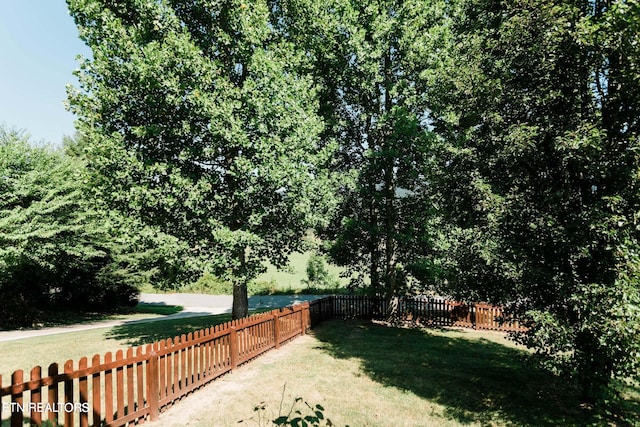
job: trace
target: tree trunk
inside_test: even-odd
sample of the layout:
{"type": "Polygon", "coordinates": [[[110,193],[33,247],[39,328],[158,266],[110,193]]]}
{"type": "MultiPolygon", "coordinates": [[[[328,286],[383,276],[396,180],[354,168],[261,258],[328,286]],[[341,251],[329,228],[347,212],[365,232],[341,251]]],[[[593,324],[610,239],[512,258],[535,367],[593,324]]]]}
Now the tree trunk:
{"type": "Polygon", "coordinates": [[[237,254],[240,265],[239,270],[239,274],[237,274],[238,279],[234,280],[233,289],[232,320],[248,317],[248,298],[247,281],[246,260],[245,247],[241,247],[237,254]]]}
{"type": "MultiPolygon", "coordinates": [[[[392,321],[397,319],[398,315],[399,297],[396,267],[397,260],[396,253],[396,238],[397,218],[395,202],[396,194],[396,157],[392,154],[391,129],[387,129],[385,133],[384,148],[386,153],[384,175],[385,229],[385,283],[387,299],[387,319],[392,321]]],[[[392,85],[391,80],[391,53],[390,49],[384,59],[385,78],[384,85],[384,107],[385,113],[389,114],[392,110],[393,105],[391,95],[391,89],[392,85]]]]}
{"type": "Polygon", "coordinates": [[[241,281],[235,282],[233,286],[233,296],[232,315],[232,319],[234,320],[246,317],[248,316],[248,303],[247,284],[244,279],[241,281]]]}
{"type": "Polygon", "coordinates": [[[385,172],[385,242],[385,284],[387,300],[387,319],[391,321],[395,320],[398,316],[399,293],[396,266],[397,262],[396,247],[396,224],[395,197],[396,189],[393,165],[392,161],[390,161],[385,172]]]}
{"type": "MultiPolygon", "coordinates": [[[[393,204],[393,199],[387,195],[386,218],[385,259],[385,282],[387,305],[387,319],[391,321],[396,320],[398,316],[399,300],[396,266],[395,237],[395,218],[393,204]]],[[[392,190],[395,194],[395,187],[392,187],[392,190]]]]}
{"type": "Polygon", "coordinates": [[[370,284],[371,288],[376,295],[380,294],[381,290],[379,274],[380,255],[379,248],[379,242],[377,218],[377,214],[375,204],[375,198],[373,196],[375,189],[375,184],[371,185],[372,191],[369,209],[370,245],[369,251],[370,253],[370,284]]]}
{"type": "Polygon", "coordinates": [[[385,205],[385,223],[385,284],[387,299],[387,319],[391,321],[395,320],[398,316],[399,295],[398,288],[396,266],[396,243],[395,239],[396,223],[394,203],[395,193],[396,189],[393,180],[392,174],[388,173],[385,185],[387,186],[385,205]]]}

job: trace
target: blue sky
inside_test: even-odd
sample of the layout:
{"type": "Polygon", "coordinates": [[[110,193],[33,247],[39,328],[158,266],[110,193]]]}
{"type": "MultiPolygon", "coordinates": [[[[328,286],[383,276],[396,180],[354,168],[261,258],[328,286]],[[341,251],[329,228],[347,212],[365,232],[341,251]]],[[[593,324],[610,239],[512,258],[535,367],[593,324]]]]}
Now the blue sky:
{"type": "Polygon", "coordinates": [[[78,85],[76,79],[71,72],[79,67],[75,57],[80,54],[90,58],[90,51],[78,37],[75,25],[67,10],[66,2],[62,0],[0,0],[0,121],[10,128],[23,129],[32,136],[32,140],[60,144],[63,135],[74,135],[74,116],[64,108],[63,102],[66,98],[66,84],[78,85]]]}

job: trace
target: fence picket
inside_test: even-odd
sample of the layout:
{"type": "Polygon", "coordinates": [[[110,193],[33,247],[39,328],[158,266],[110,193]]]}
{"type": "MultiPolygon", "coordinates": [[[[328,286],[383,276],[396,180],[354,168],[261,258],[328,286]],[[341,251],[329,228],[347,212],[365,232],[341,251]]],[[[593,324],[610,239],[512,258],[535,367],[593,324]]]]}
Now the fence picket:
{"type": "MultiPolygon", "coordinates": [[[[88,388],[87,375],[80,377],[78,382],[79,396],[79,400],[81,405],[79,413],[80,421],[80,427],[88,427],[88,411],[84,411],[84,407],[89,400],[88,392],[88,388]]],[[[85,370],[88,366],[88,361],[86,357],[82,357],[79,361],[78,366],[79,371],[85,370]]]]}
{"type": "MultiPolygon", "coordinates": [[[[11,414],[11,427],[21,427],[23,422],[23,412],[16,408],[23,405],[23,391],[16,393],[12,393],[11,398],[12,407],[11,414]]],[[[12,378],[12,385],[24,383],[23,370],[18,370],[13,373],[12,378]]]]}
{"type": "Polygon", "coordinates": [[[64,372],[65,376],[64,385],[64,409],[65,407],[64,416],[64,425],[69,427],[73,427],[74,421],[73,412],[66,410],[68,404],[73,405],[74,395],[74,382],[71,376],[73,372],[73,360],[68,360],[64,365],[64,372]]]}
{"type": "MultiPolygon", "coordinates": [[[[180,388],[181,390],[186,388],[188,384],[187,383],[187,349],[183,348],[180,352],[180,369],[181,373],[180,380],[180,388]]],[[[182,334],[180,338],[181,345],[182,344],[186,343],[186,335],[182,334]]]]}
{"type": "Polygon", "coordinates": [[[280,325],[279,314],[276,310],[275,312],[274,310],[273,317],[274,328],[273,328],[275,348],[278,349],[280,346],[280,325]]]}
{"type": "MultiPolygon", "coordinates": [[[[136,365],[136,372],[137,394],[137,404],[135,410],[140,412],[144,406],[144,385],[143,366],[143,362],[139,361],[136,365]]],[[[138,346],[136,349],[136,359],[140,360],[143,354],[142,347],[138,346]]]]}
{"type": "Polygon", "coordinates": [[[168,369],[167,362],[167,356],[164,352],[167,347],[167,341],[163,340],[159,343],[160,347],[159,348],[161,352],[159,358],[159,394],[160,392],[159,399],[161,400],[167,397],[167,373],[168,369]]]}
{"type": "MultiPolygon", "coordinates": [[[[124,412],[124,369],[121,365],[116,368],[116,397],[117,411],[117,415],[116,419],[124,417],[125,413],[124,412]]],[[[115,360],[117,362],[121,362],[123,359],[123,351],[119,349],[116,353],[115,360]]]]}
{"type": "MultiPolygon", "coordinates": [[[[35,406],[37,408],[42,401],[41,394],[41,387],[39,387],[31,391],[31,401],[35,406]]],[[[41,425],[42,421],[42,413],[37,409],[31,411],[30,416],[32,424],[41,425]]],[[[31,381],[40,381],[42,377],[41,376],[42,371],[40,366],[36,366],[31,370],[30,377],[31,381]]]]}
{"type": "MultiPolygon", "coordinates": [[[[134,363],[128,363],[126,367],[126,379],[127,389],[126,410],[126,414],[122,415],[129,415],[135,411],[134,388],[134,377],[133,373],[134,369],[134,363]]],[[[133,348],[128,348],[126,354],[126,361],[132,360],[134,355],[133,348]]]]}
{"type": "MultiPolygon", "coordinates": [[[[203,381],[205,377],[206,365],[206,353],[207,341],[198,346],[198,357],[199,361],[198,366],[198,374],[197,381],[199,384],[203,381]]],[[[200,338],[204,338],[206,335],[204,330],[200,330],[200,338]]]]}
{"type": "MultiPolygon", "coordinates": [[[[190,386],[193,382],[193,346],[189,345],[187,348],[186,369],[186,381],[185,385],[190,386]]],[[[187,336],[187,342],[193,341],[193,336],[191,332],[187,336]]]]}
{"type": "MultiPolygon", "coordinates": [[[[101,424],[101,389],[100,382],[101,372],[94,372],[92,375],[92,418],[94,427],[99,427],[101,424]]],[[[97,354],[92,357],[92,368],[97,368],[100,364],[100,355],[97,354]]]]}
{"type": "MultiPolygon", "coordinates": [[[[58,384],[59,383],[55,382],[48,386],[48,402],[50,405],[54,405],[58,403],[58,384]]],[[[57,425],[59,420],[57,411],[50,409],[48,412],[48,419],[52,424],[57,425]]],[[[58,373],[58,363],[51,363],[48,369],[48,377],[57,377],[58,373]]]]}
{"type": "MultiPolygon", "coordinates": [[[[173,362],[173,373],[172,392],[174,396],[179,392],[180,386],[180,359],[179,352],[172,352],[173,362]]],[[[178,346],[180,343],[180,338],[176,336],[173,341],[174,347],[178,346]]]]}
{"type": "Polygon", "coordinates": [[[234,370],[238,367],[238,340],[236,328],[232,326],[230,329],[231,332],[229,338],[229,349],[231,361],[231,369],[234,370]]]}
{"type": "MultiPolygon", "coordinates": [[[[112,369],[106,369],[105,374],[105,397],[105,419],[108,424],[113,421],[114,412],[113,409],[113,390],[112,369]]],[[[104,361],[107,366],[112,362],[112,352],[105,353],[104,361]]]]}

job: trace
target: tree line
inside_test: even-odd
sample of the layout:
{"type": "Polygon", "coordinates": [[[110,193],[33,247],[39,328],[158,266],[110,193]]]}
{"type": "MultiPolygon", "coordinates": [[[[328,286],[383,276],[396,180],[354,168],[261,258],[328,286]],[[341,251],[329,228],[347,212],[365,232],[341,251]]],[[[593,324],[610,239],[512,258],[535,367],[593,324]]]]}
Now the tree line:
{"type": "Polygon", "coordinates": [[[0,328],[30,326],[41,321],[45,312],[60,310],[109,311],[121,306],[128,306],[137,304],[139,286],[151,284],[160,289],[172,287],[176,282],[186,282],[198,277],[201,266],[196,259],[190,256],[188,246],[177,238],[114,210],[109,210],[95,195],[79,142],[68,137],[61,148],[33,142],[25,132],[0,126],[0,287],[3,297],[0,319],[0,328]]]}
{"type": "MultiPolygon", "coordinates": [[[[68,229],[49,250],[67,250],[71,264],[43,288],[42,295],[60,295],[63,287],[88,290],[92,281],[65,281],[64,274],[74,268],[96,271],[101,284],[126,283],[124,271],[155,276],[146,280],[172,280],[176,274],[196,274],[204,269],[233,282],[235,318],[247,314],[247,284],[259,274],[263,260],[282,266],[290,253],[301,248],[303,234],[314,228],[334,262],[346,267],[354,283],[388,299],[390,319],[397,315],[394,302],[407,293],[431,291],[466,301],[485,301],[506,306],[509,314],[530,328],[514,338],[533,349],[536,357],[552,371],[574,377],[588,402],[604,396],[614,378],[637,378],[640,371],[639,205],[640,5],[637,1],[461,0],[435,1],[261,0],[196,1],[68,0],[69,9],[93,57],[82,60],[79,72],[80,88],[69,88],[70,109],[78,116],[79,143],[74,145],[75,155],[37,152],[51,164],[79,163],[69,189],[48,178],[61,203],[57,212],[40,188],[36,174],[55,171],[61,166],[28,169],[32,162],[11,166],[25,171],[24,190],[3,191],[23,195],[22,201],[3,201],[14,216],[2,247],[2,269],[12,260],[30,259],[48,276],[47,255],[32,251],[39,232],[27,231],[36,208],[65,219],[68,229]],[[63,208],[65,196],[75,208],[63,208]]],[[[2,278],[5,287],[16,291],[19,280],[2,278]]],[[[3,143],[7,150],[34,150],[3,143]]],[[[16,270],[26,288],[31,279],[16,270]]]]}

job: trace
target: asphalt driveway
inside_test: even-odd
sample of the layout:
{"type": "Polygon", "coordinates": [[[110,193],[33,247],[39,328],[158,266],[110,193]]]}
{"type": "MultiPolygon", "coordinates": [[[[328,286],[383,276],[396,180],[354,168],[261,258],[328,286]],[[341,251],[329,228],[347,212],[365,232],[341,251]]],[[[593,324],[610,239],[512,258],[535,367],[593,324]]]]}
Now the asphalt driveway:
{"type": "MultiPolygon", "coordinates": [[[[232,296],[226,295],[184,294],[177,293],[169,294],[152,294],[142,293],[139,298],[141,303],[165,305],[179,305],[184,307],[181,312],[165,316],[132,320],[124,320],[102,321],[57,327],[8,331],[0,331],[0,342],[15,340],[39,336],[118,326],[124,324],[142,323],[175,318],[195,317],[210,314],[217,314],[230,313],[232,306],[232,296]]],[[[320,295],[276,295],[274,296],[253,296],[249,298],[249,309],[271,309],[289,306],[298,303],[324,297],[320,295]]]]}
{"type": "MultiPolygon", "coordinates": [[[[142,293],[140,296],[140,302],[144,303],[174,305],[179,305],[191,309],[196,309],[200,308],[206,311],[213,310],[217,313],[231,312],[233,298],[229,295],[184,294],[179,293],[165,294],[152,294],[142,293]]],[[[321,295],[274,295],[272,296],[255,296],[249,297],[249,309],[270,308],[279,308],[324,297],[321,295]]]]}

